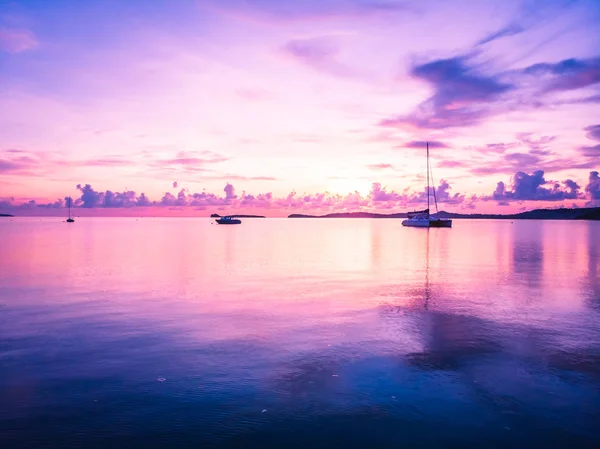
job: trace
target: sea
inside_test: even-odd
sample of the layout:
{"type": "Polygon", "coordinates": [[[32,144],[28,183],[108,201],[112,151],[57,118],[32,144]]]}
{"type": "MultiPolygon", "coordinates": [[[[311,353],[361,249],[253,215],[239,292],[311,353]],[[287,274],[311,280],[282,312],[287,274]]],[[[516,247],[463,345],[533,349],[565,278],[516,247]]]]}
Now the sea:
{"type": "Polygon", "coordinates": [[[244,219],[242,225],[222,226],[207,218],[78,218],[70,225],[61,218],[0,218],[0,448],[27,448],[600,448],[600,221],[454,220],[452,229],[406,229],[398,219],[244,219]]]}

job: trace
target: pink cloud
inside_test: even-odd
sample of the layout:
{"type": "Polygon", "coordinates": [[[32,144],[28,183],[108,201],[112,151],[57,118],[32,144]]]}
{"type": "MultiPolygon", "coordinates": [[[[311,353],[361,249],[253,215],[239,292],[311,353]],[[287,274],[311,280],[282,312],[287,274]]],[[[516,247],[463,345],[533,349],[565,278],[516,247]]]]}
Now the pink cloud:
{"type": "Polygon", "coordinates": [[[500,100],[504,94],[514,89],[515,86],[501,81],[499,75],[487,75],[481,72],[473,63],[471,55],[443,59],[438,59],[422,64],[414,65],[410,70],[410,76],[414,79],[427,83],[433,88],[434,94],[428,99],[420,104],[417,109],[407,115],[402,115],[382,120],[379,126],[411,129],[443,129],[455,127],[469,127],[479,124],[486,118],[493,114],[492,105],[500,100]]]}
{"type": "Polygon", "coordinates": [[[37,161],[28,156],[19,156],[15,157],[6,159],[0,159],[0,173],[19,172],[25,169],[31,168],[33,166],[37,164],[37,161]]]}
{"type": "Polygon", "coordinates": [[[597,204],[600,200],[600,176],[598,171],[592,171],[589,175],[588,183],[585,189],[585,191],[592,204],[597,204]]]}
{"type": "Polygon", "coordinates": [[[306,0],[294,2],[277,1],[273,2],[267,1],[260,1],[249,2],[245,0],[232,0],[224,6],[226,2],[220,0],[216,2],[203,2],[201,7],[217,12],[221,15],[263,25],[275,27],[282,26],[288,26],[295,23],[309,23],[346,20],[352,21],[395,16],[408,13],[413,15],[417,8],[407,3],[388,0],[370,2],[350,0],[330,0],[326,2],[319,0],[306,0]]]}
{"type": "Polygon", "coordinates": [[[226,195],[226,200],[231,200],[237,198],[237,196],[235,193],[235,189],[233,185],[228,183],[227,183],[224,189],[223,189],[226,195]]]}
{"type": "Polygon", "coordinates": [[[368,165],[368,168],[372,170],[380,170],[393,169],[393,165],[392,164],[384,163],[381,163],[377,164],[372,164],[368,165]]]}
{"type": "Polygon", "coordinates": [[[580,186],[569,178],[561,183],[552,181],[546,181],[543,170],[537,170],[530,174],[520,171],[515,174],[512,180],[512,184],[509,189],[502,181],[498,182],[496,189],[491,196],[486,198],[494,200],[504,204],[513,201],[560,201],[567,200],[582,199],[584,194],[580,192],[580,186]]]}
{"type": "Polygon", "coordinates": [[[590,139],[600,141],[600,125],[592,125],[585,128],[584,129],[587,133],[587,137],[590,139]]]}
{"type": "Polygon", "coordinates": [[[432,141],[428,142],[424,141],[409,141],[411,142],[406,142],[395,147],[398,148],[425,149],[428,143],[429,148],[432,149],[450,148],[449,144],[439,141],[432,141]]]}
{"type": "Polygon", "coordinates": [[[556,63],[539,63],[526,68],[524,71],[525,74],[535,75],[543,79],[549,80],[545,90],[550,92],[553,91],[565,91],[583,88],[589,86],[600,83],[600,57],[588,59],[578,59],[574,58],[566,59],[556,63]]]}
{"type": "Polygon", "coordinates": [[[191,170],[190,166],[201,166],[207,164],[223,162],[228,160],[228,158],[220,155],[209,152],[196,153],[192,152],[179,152],[175,158],[156,161],[156,164],[162,166],[182,166],[189,170],[191,170]]]}
{"type": "Polygon", "coordinates": [[[278,178],[267,176],[246,176],[233,174],[229,173],[226,173],[221,175],[217,175],[203,176],[203,179],[208,180],[220,180],[231,181],[229,180],[238,181],[276,181],[278,178]]]}
{"type": "Polygon", "coordinates": [[[290,40],[281,48],[281,52],[286,56],[296,61],[306,65],[314,69],[334,76],[351,78],[362,76],[357,69],[352,68],[340,61],[340,46],[335,36],[326,36],[290,40]]]}
{"type": "Polygon", "coordinates": [[[469,164],[468,162],[456,160],[443,160],[437,164],[438,167],[443,168],[460,168],[468,166],[469,164]]]}
{"type": "Polygon", "coordinates": [[[131,165],[136,165],[133,161],[128,160],[118,157],[106,157],[108,158],[88,159],[90,160],[81,161],[81,165],[87,166],[110,167],[126,166],[131,165]]]}
{"type": "Polygon", "coordinates": [[[10,53],[18,53],[32,49],[38,46],[39,44],[35,36],[31,31],[23,29],[11,29],[2,27],[0,30],[0,50],[10,53]]]}
{"type": "Polygon", "coordinates": [[[494,153],[504,153],[506,150],[514,148],[520,145],[519,144],[514,142],[513,142],[509,143],[496,143],[488,144],[483,148],[479,149],[483,153],[493,152],[494,153]]]}

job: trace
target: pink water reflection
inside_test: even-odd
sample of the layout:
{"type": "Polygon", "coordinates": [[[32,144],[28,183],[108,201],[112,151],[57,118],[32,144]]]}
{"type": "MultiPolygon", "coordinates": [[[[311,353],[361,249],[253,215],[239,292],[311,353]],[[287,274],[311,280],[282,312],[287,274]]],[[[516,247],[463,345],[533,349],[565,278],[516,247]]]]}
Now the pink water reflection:
{"type": "Polygon", "coordinates": [[[7,291],[16,291],[15,295],[5,295],[4,303],[35,304],[39,302],[64,303],[90,300],[96,297],[110,298],[111,306],[146,314],[159,300],[161,310],[167,304],[181,314],[209,313],[224,314],[240,311],[271,311],[274,315],[298,322],[315,316],[332,320],[340,314],[374,309],[383,304],[414,308],[437,310],[480,315],[491,319],[518,320],[529,314],[546,317],[559,313],[577,313],[586,308],[586,291],[597,291],[598,247],[598,224],[586,222],[457,221],[452,230],[423,230],[402,228],[396,220],[297,220],[283,219],[247,220],[239,227],[218,227],[208,219],[114,218],[83,219],[71,226],[54,219],[23,219],[1,222],[1,241],[4,255],[0,261],[0,280],[7,291]]]}

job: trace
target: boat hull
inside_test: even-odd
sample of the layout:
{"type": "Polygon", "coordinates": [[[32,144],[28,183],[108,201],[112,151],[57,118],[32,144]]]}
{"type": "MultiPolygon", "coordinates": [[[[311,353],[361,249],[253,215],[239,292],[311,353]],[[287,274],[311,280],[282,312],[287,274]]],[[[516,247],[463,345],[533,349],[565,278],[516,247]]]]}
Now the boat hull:
{"type": "Polygon", "coordinates": [[[448,220],[442,220],[444,221],[434,222],[430,222],[430,226],[428,227],[435,228],[451,228],[452,226],[452,222],[448,220]]]}
{"type": "Polygon", "coordinates": [[[230,225],[237,224],[241,224],[241,220],[237,219],[224,220],[222,219],[218,219],[215,221],[219,224],[230,225]]]}
{"type": "Polygon", "coordinates": [[[426,228],[430,227],[429,222],[428,220],[422,220],[408,219],[402,221],[402,225],[408,227],[415,227],[426,228]]]}
{"type": "Polygon", "coordinates": [[[408,227],[431,228],[452,228],[452,220],[446,219],[408,219],[402,221],[402,225],[408,227]]]}

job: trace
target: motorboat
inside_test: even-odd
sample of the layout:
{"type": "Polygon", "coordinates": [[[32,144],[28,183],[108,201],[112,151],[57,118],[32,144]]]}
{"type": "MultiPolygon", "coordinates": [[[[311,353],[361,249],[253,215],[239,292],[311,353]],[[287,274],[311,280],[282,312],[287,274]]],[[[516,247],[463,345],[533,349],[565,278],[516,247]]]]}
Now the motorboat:
{"type": "Polygon", "coordinates": [[[240,224],[242,223],[240,219],[235,218],[232,216],[225,216],[217,219],[216,220],[217,223],[220,224],[240,224]]]}

